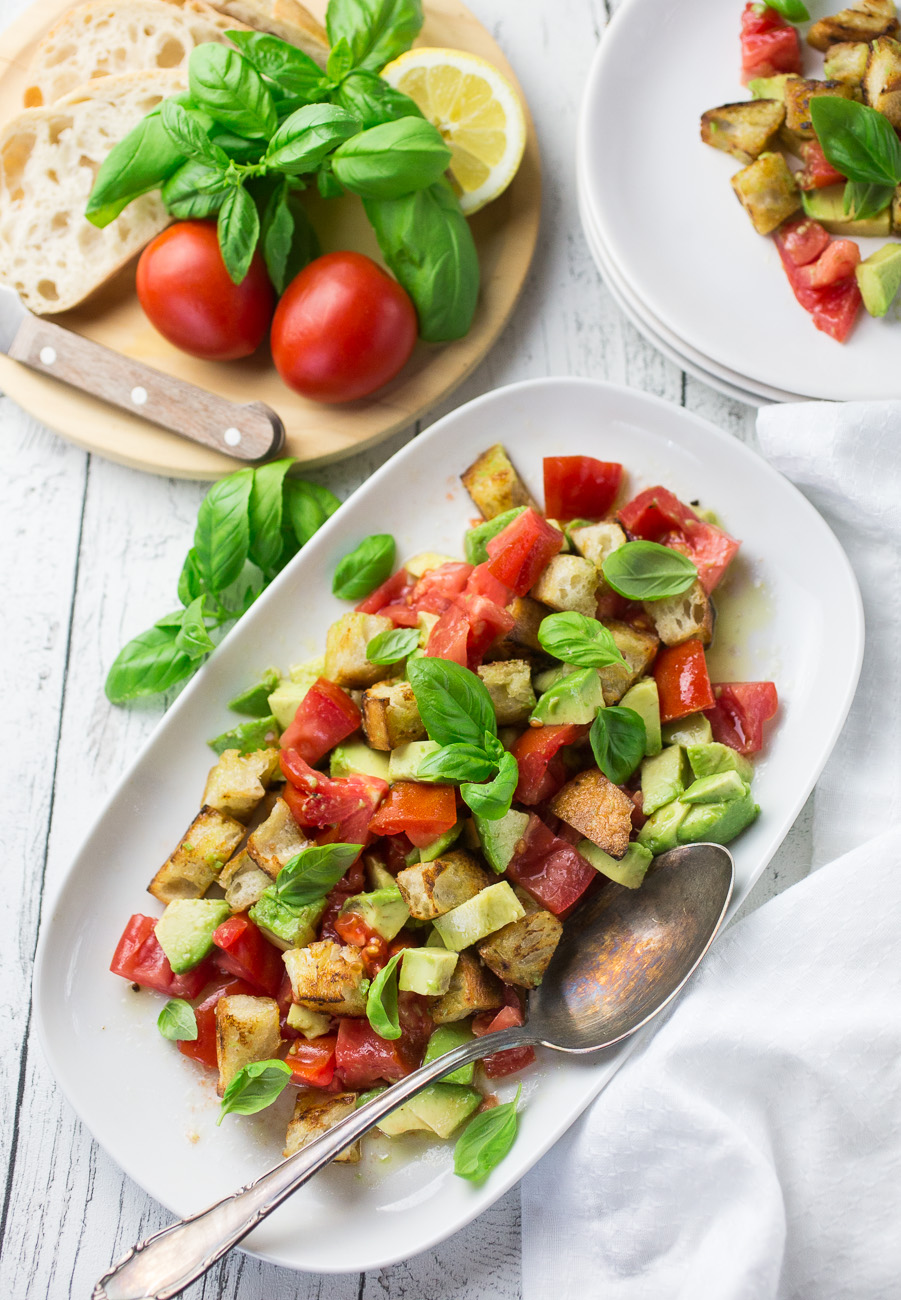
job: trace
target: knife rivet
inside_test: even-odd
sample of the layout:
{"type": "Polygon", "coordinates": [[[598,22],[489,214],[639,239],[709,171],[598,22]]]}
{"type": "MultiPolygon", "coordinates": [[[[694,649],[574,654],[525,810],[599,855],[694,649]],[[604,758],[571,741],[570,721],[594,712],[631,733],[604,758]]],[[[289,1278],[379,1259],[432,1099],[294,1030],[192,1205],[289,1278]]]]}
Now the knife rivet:
{"type": "Polygon", "coordinates": [[[242,434],[236,427],[230,427],[225,430],[223,437],[226,444],[232,447],[239,445],[242,439],[242,434]]]}
{"type": "Polygon", "coordinates": [[[49,346],[44,346],[40,351],[39,355],[41,363],[47,366],[51,366],[55,363],[57,356],[55,349],[49,346]]]}
{"type": "Polygon", "coordinates": [[[148,398],[147,390],[142,387],[138,386],[133,388],[130,395],[133,403],[137,406],[142,406],[147,402],[148,398]]]}

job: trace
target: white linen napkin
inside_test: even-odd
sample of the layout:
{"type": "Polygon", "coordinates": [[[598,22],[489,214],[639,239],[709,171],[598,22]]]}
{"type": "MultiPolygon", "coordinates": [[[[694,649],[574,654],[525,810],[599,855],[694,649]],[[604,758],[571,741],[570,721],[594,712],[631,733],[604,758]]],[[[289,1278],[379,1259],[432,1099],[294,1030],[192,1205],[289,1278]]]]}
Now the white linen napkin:
{"type": "Polygon", "coordinates": [[[860,581],[867,622],[867,647],[860,687],[844,731],[816,790],[813,866],[838,858],[724,934],[664,1025],[633,1053],[585,1115],[522,1182],[523,1300],[581,1300],[586,1295],[622,1300],[883,1300],[901,1293],[901,947],[901,707],[901,403],[807,404],[764,408],[757,419],[761,451],[819,507],[845,546],[860,581]]]}

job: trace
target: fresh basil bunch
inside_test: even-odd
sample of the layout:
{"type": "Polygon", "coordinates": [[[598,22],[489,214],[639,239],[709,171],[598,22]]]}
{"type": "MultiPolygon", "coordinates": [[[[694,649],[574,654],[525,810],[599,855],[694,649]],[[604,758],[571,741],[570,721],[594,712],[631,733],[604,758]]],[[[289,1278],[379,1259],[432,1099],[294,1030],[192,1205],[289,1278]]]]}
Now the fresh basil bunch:
{"type": "Polygon", "coordinates": [[[856,219],[870,218],[881,211],[891,202],[896,186],[901,183],[901,143],[887,118],[876,110],[855,101],[829,96],[816,96],[810,100],[811,119],[818,139],[828,161],[847,178],[844,195],[844,212],[856,219]]]}
{"type": "Polygon", "coordinates": [[[253,469],[242,469],[214,483],[199,507],[193,546],[186,557],[178,583],[178,596],[183,608],[159,619],[155,625],[129,642],[120,652],[109,671],[104,690],[114,705],[163,692],[194,674],[215,645],[211,632],[227,627],[242,616],[265,587],[341,503],[324,487],[286,476],[295,460],[287,458],[253,469]]]}
{"type": "Polygon", "coordinates": [[[439,131],[424,119],[413,101],[381,80],[379,69],[411,45],[423,22],[421,0],[330,0],[326,21],[332,47],[325,72],[301,50],[265,32],[229,31],[232,46],[211,42],[194,47],[188,62],[189,91],[166,99],[113,148],[100,169],[85,212],[97,227],[109,225],[133,199],[157,188],[168,211],[179,219],[215,217],[223,260],[234,283],[243,281],[258,244],[278,293],[320,250],[299,195],[312,183],[326,199],[348,191],[362,198],[385,260],[416,305],[422,338],[433,342],[461,337],[470,327],[479,289],[479,267],[474,241],[454,190],[443,176],[452,156],[439,131]]]}

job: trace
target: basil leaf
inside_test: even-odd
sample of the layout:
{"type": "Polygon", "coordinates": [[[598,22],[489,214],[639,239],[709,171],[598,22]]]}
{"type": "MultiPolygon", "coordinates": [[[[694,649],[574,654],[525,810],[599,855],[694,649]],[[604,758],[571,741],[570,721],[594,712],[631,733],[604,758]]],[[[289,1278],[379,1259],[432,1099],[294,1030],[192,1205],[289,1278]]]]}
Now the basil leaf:
{"type": "Polygon", "coordinates": [[[217,213],[232,187],[224,170],[193,158],[179,168],[165,183],[161,190],[162,200],[170,214],[180,219],[205,218],[217,213]]]}
{"type": "Polygon", "coordinates": [[[282,533],[284,486],[285,476],[295,462],[291,457],[271,462],[252,471],[253,478],[248,507],[250,541],[249,557],[268,577],[277,572],[283,549],[283,537],[282,533]]]}
{"type": "Polygon", "coordinates": [[[636,769],[644,756],[646,744],[646,730],[644,722],[640,715],[628,707],[610,706],[599,710],[591,726],[589,737],[593,753],[599,768],[609,780],[618,785],[629,779],[636,769]]]}
{"type": "Polygon", "coordinates": [[[342,877],[359,856],[363,846],[359,844],[332,843],[324,845],[314,845],[302,850],[285,864],[277,875],[274,887],[275,892],[280,901],[290,906],[300,907],[324,897],[342,877]]]}
{"type": "Polygon", "coordinates": [[[470,744],[478,748],[484,748],[484,735],[497,736],[497,725],[494,707],[486,687],[476,674],[452,661],[431,657],[422,657],[409,662],[407,673],[423,723],[430,739],[444,746],[460,743],[470,744]]]}
{"type": "Polygon", "coordinates": [[[183,153],[163,124],[159,113],[154,112],[144,118],[121,140],[116,143],[101,165],[85,210],[86,217],[98,228],[106,227],[137,197],[162,185],[185,161],[183,153]]]}
{"type": "Polygon", "coordinates": [[[194,545],[198,571],[207,588],[214,593],[221,592],[238,578],[248,556],[249,544],[249,529],[248,508],[253,479],[253,470],[243,469],[227,476],[213,484],[200,505],[194,539],[194,545]]]}
{"type": "Polygon", "coordinates": [[[224,151],[210,141],[201,120],[174,98],[163,100],[160,110],[160,117],[163,127],[184,156],[189,160],[196,159],[206,163],[209,167],[226,172],[229,161],[224,151]]]}
{"type": "Polygon", "coordinates": [[[158,1029],[163,1037],[172,1041],[195,1041],[199,1035],[195,1012],[190,1003],[183,999],[170,999],[163,1007],[157,1020],[158,1029]]]}
{"type": "Polygon", "coordinates": [[[332,587],[333,593],[340,598],[350,600],[360,600],[372,592],[388,578],[393,570],[396,550],[394,538],[388,534],[374,534],[364,539],[355,549],[340,560],[335,571],[332,587]]]}
{"type": "Polygon", "coordinates": [[[767,5],[792,23],[799,23],[809,21],[810,15],[802,0],[766,0],[767,5]]]}
{"type": "Polygon", "coordinates": [[[222,1098],[217,1127],[227,1113],[254,1114],[269,1106],[281,1095],[291,1076],[291,1068],[281,1060],[273,1059],[252,1062],[239,1070],[226,1087],[222,1098]]]}
{"type": "Polygon", "coordinates": [[[365,130],[379,124],[407,117],[422,117],[421,111],[409,96],[393,88],[377,74],[367,71],[354,71],[344,78],[337,90],[337,100],[339,104],[357,117],[365,130]]]}
{"type": "Polygon", "coordinates": [[[214,42],[205,42],[192,49],[188,63],[189,91],[194,102],[209,113],[212,117],[243,136],[268,138],[277,128],[277,116],[274,102],[260,75],[252,64],[233,48],[214,42]]]}
{"type": "Polygon", "coordinates": [[[215,648],[204,623],[205,594],[197,598],[182,612],[180,628],[176,636],[176,647],[194,660],[200,659],[215,648]]]}
{"type": "Polygon", "coordinates": [[[369,641],[366,652],[367,659],[373,663],[383,665],[395,663],[404,658],[419,645],[420,635],[418,629],[399,627],[380,633],[369,641]]]}
{"type": "Polygon", "coordinates": [[[316,102],[321,98],[328,84],[322,70],[315,61],[296,47],[273,35],[256,31],[229,31],[227,35],[232,43],[237,46],[241,53],[258,71],[296,99],[316,102]]]}
{"type": "Polygon", "coordinates": [[[367,1019],[374,1030],[382,1039],[395,1040],[401,1037],[402,1032],[399,1021],[398,1004],[398,981],[396,970],[405,950],[401,949],[390,959],[373,980],[369,988],[366,1006],[367,1019]]]}
{"type": "Polygon", "coordinates": [[[327,59],[326,72],[327,76],[336,86],[351,71],[354,65],[354,55],[346,38],[342,37],[331,48],[327,59]]]}
{"type": "Polygon", "coordinates": [[[849,180],[845,185],[843,199],[845,215],[852,220],[865,220],[878,216],[891,202],[896,192],[893,186],[869,184],[849,180]]]}
{"type": "Polygon", "coordinates": [[[237,185],[227,196],[219,212],[217,230],[220,249],[226,268],[233,283],[240,285],[247,275],[259,237],[260,225],[257,209],[253,199],[242,185],[237,185]]]}
{"type": "Polygon", "coordinates": [[[597,620],[574,611],[566,611],[549,615],[542,620],[538,632],[539,642],[546,651],[565,663],[585,668],[599,668],[613,664],[625,662],[610,631],[597,620]]]}
{"type": "Polygon", "coordinates": [[[901,143],[886,117],[875,110],[855,101],[822,95],[811,98],[809,107],[812,123],[827,160],[849,180],[870,184],[895,187],[901,180],[901,143]]]}
{"type": "Polygon", "coordinates": [[[523,1087],[520,1082],[515,1099],[478,1114],[467,1126],[455,1144],[454,1157],[454,1173],[473,1182],[482,1181],[503,1159],[509,1152],[516,1138],[518,1129],[517,1108],[523,1087]]]}
{"type": "Polygon", "coordinates": [[[317,188],[322,198],[327,199],[341,197],[344,193],[344,189],[328,167],[324,166],[317,174],[317,188]]]}
{"type": "Polygon", "coordinates": [[[179,599],[184,606],[190,605],[193,600],[203,592],[203,583],[197,567],[196,551],[192,548],[186,557],[178,582],[177,594],[179,599]]]}
{"type": "Polygon", "coordinates": [[[483,782],[489,780],[497,772],[498,763],[480,746],[464,743],[452,743],[427,756],[417,768],[416,780],[452,783],[459,783],[465,781],[483,782]]]}
{"type": "Polygon", "coordinates": [[[364,206],[386,263],[412,299],[418,313],[420,337],[428,342],[449,341],[464,336],[471,326],[477,303],[479,288],[479,262],[472,233],[453,190],[445,178],[425,189],[396,199],[364,199],[364,206]]]}
{"type": "Polygon", "coordinates": [[[334,105],[320,103],[301,107],[284,121],[272,137],[263,160],[266,167],[291,175],[313,171],[337,145],[360,131],[359,121],[344,109],[334,105]]]}
{"type": "Polygon", "coordinates": [[[603,563],[602,572],[606,582],[619,594],[634,601],[655,601],[683,593],[693,586],[699,576],[694,563],[686,556],[672,548],[653,542],[639,540],[625,543],[612,552],[603,563]]]}
{"type": "Polygon", "coordinates": [[[505,752],[499,763],[498,772],[494,779],[486,784],[467,784],[460,787],[461,796],[465,802],[476,815],[489,820],[499,820],[509,812],[518,783],[519,775],[517,760],[512,753],[505,752]]]}
{"type": "Polygon", "coordinates": [[[320,254],[319,242],[299,197],[290,193],[286,177],[272,193],[266,208],[262,225],[262,250],[269,276],[280,295],[301,269],[320,254]]]}
{"type": "Polygon", "coordinates": [[[176,644],[178,629],[174,627],[163,628],[154,626],[128,642],[119,653],[110,669],[105,682],[105,693],[112,704],[119,704],[162,692],[191,675],[195,668],[194,662],[176,644]]]}
{"type": "Polygon", "coordinates": [[[288,516],[299,546],[303,546],[340,505],[339,500],[328,490],[303,480],[288,478],[285,483],[288,516]]]}
{"type": "Polygon", "coordinates": [[[378,72],[389,62],[409,48],[423,26],[422,0],[329,0],[326,17],[326,27],[331,46],[343,38],[347,39],[353,54],[354,66],[378,72]]]}
{"type": "Polygon", "coordinates": [[[358,134],[338,147],[332,159],[334,174],[345,188],[365,198],[393,199],[429,186],[440,178],[451,161],[452,154],[437,128],[420,117],[405,117],[399,120],[378,125],[358,134]]]}

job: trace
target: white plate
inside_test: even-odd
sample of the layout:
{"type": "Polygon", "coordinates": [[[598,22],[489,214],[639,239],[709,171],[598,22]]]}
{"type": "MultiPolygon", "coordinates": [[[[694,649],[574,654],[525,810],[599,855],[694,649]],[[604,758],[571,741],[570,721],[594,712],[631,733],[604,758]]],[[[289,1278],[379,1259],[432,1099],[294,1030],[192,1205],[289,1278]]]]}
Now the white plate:
{"type": "MultiPolygon", "coordinates": [[[[715,679],[774,678],[783,704],[769,750],[761,756],[755,787],[763,815],[735,845],[738,906],[790,827],[834,745],[854,693],[862,652],[864,624],[852,569],[829,528],[801,495],[747,447],[680,408],[641,393],[586,380],[550,379],[518,384],[481,397],[440,420],[374,474],[273,583],[168,712],[99,817],[45,916],[36,964],[35,1001],[41,1044],[58,1081],[93,1134],[131,1177],[179,1216],[194,1211],[262,1172],[280,1154],[290,1097],[252,1119],[229,1117],[218,1131],[212,1080],[156,1033],[160,998],[132,990],[107,967],[127,916],[150,907],[145,885],[195,814],[211,755],[204,742],[230,721],[224,702],[271,662],[287,665],[314,653],[342,606],[329,592],[336,560],[369,533],[393,529],[402,557],[427,548],[456,554],[473,508],[457,476],[490,442],[503,440],[533,490],[540,492],[545,452],[587,453],[626,464],[632,489],[663,482],[683,498],[708,502],[746,545],[719,605],[719,644],[713,666],[715,679]]],[[[318,1272],[362,1271],[405,1259],[456,1232],[522,1176],[599,1091],[625,1055],[618,1050],[601,1062],[544,1056],[527,1077],[520,1135],[512,1153],[480,1189],[452,1175],[450,1147],[408,1139],[387,1159],[383,1140],[361,1166],[327,1169],[247,1239],[248,1249],[278,1264],[318,1272]]]]}
{"type": "MultiPolygon", "coordinates": [[[[705,108],[748,98],[738,79],[741,0],[693,0],[667,8],[655,0],[626,0],[605,32],[588,79],[579,126],[579,163],[589,205],[605,248],[633,292],[660,323],[701,355],[751,380],[808,397],[841,400],[901,397],[901,320],[875,320],[864,312],[844,346],[822,334],[795,300],[772,239],[757,236],[731,190],[730,178],[741,165],[734,159],[699,142],[699,118],[705,108]],[[640,51],[640,85],[635,76],[635,51],[640,51]]],[[[821,57],[804,45],[806,75],[820,76],[821,57]]],[[[863,256],[885,241],[861,240],[863,256]]],[[[822,3],[814,16],[832,11],[822,3]]]]}

